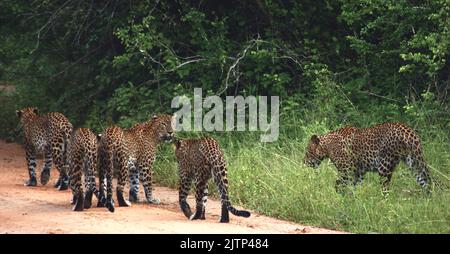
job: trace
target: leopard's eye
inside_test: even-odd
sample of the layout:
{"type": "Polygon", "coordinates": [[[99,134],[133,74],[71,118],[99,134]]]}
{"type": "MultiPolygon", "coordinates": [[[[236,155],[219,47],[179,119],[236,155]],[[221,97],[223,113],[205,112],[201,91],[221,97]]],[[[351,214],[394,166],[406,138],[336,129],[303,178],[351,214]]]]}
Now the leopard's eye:
{"type": "Polygon", "coordinates": [[[164,126],[167,126],[166,123],[162,122],[161,124],[164,126]]]}

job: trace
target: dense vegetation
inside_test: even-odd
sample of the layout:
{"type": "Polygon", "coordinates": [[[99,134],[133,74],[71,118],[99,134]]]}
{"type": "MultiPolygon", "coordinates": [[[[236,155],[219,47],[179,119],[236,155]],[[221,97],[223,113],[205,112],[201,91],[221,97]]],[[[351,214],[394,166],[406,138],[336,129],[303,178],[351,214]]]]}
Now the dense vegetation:
{"type": "MultiPolygon", "coordinates": [[[[436,188],[431,198],[421,193],[410,172],[402,165],[394,175],[391,194],[386,197],[381,194],[377,175],[371,176],[350,195],[337,195],[332,187],[337,173],[328,161],[317,171],[305,167],[301,161],[310,134],[320,134],[348,124],[363,127],[386,121],[404,121],[419,132],[424,144],[425,154],[434,178],[444,186],[450,185],[450,113],[449,108],[450,62],[450,0],[415,1],[411,0],[363,0],[277,1],[273,0],[231,1],[72,1],[13,1],[0,1],[0,87],[15,87],[13,92],[0,92],[0,139],[21,140],[14,109],[28,106],[37,106],[42,112],[59,111],[67,115],[75,126],[88,126],[99,132],[113,122],[125,127],[148,118],[153,112],[173,112],[169,105],[174,96],[185,94],[192,97],[194,87],[203,87],[204,94],[233,95],[277,95],[281,97],[280,139],[273,143],[259,143],[259,134],[251,132],[211,133],[182,133],[181,136],[210,135],[218,137],[226,152],[229,165],[232,200],[266,214],[290,220],[356,232],[450,232],[450,193],[447,187],[436,188]]],[[[175,187],[177,182],[174,158],[168,147],[164,147],[156,164],[157,182],[175,187]]]]}

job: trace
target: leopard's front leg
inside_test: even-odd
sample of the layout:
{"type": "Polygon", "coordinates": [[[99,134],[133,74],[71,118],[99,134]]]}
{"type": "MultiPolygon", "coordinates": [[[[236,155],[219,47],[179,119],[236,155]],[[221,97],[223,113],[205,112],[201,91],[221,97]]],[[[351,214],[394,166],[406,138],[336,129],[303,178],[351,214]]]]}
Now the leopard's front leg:
{"type": "Polygon", "coordinates": [[[139,176],[143,185],[147,202],[151,204],[160,204],[160,200],[156,198],[153,197],[152,192],[152,167],[154,160],[153,158],[147,158],[146,160],[142,161],[142,162],[139,168],[140,172],[139,176]]]}
{"type": "Polygon", "coordinates": [[[354,176],[354,180],[353,183],[355,187],[363,182],[366,171],[364,167],[359,165],[355,172],[354,176]]]}
{"type": "Polygon", "coordinates": [[[344,169],[338,169],[338,178],[336,181],[335,188],[337,193],[343,194],[346,186],[351,182],[350,171],[350,169],[346,168],[344,169]]]}
{"type": "Polygon", "coordinates": [[[357,169],[356,164],[352,162],[354,161],[348,156],[346,156],[342,158],[342,159],[334,161],[334,163],[338,171],[338,178],[336,181],[335,188],[337,193],[343,194],[346,186],[350,183],[351,183],[352,176],[356,177],[360,177],[356,174],[357,169]]]}

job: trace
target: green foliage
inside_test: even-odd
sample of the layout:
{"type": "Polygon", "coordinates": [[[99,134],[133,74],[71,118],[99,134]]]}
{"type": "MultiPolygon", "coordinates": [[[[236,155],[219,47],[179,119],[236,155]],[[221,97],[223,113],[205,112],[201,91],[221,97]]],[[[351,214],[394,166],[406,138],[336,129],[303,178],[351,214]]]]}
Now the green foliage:
{"type": "Polygon", "coordinates": [[[427,126],[436,130],[444,129],[448,129],[450,123],[450,119],[448,117],[448,112],[442,111],[442,106],[436,98],[435,94],[431,92],[425,92],[421,94],[422,100],[415,102],[411,102],[407,103],[404,107],[405,114],[411,119],[415,126],[427,126]]]}
{"type": "Polygon", "coordinates": [[[375,92],[384,91],[390,94],[398,94],[401,89],[414,89],[417,95],[434,85],[437,93],[446,93],[450,81],[444,77],[449,75],[449,67],[446,61],[448,61],[450,47],[449,27],[450,3],[446,0],[415,2],[417,1],[366,1],[342,0],[342,12],[339,17],[353,29],[353,35],[346,36],[351,46],[359,55],[356,59],[360,65],[360,73],[364,74],[370,86],[376,86],[375,92]]]}
{"type": "Polygon", "coordinates": [[[0,91],[0,106],[2,110],[0,110],[0,138],[9,141],[13,141],[15,137],[20,135],[19,128],[19,124],[18,119],[15,113],[15,109],[13,100],[9,97],[4,96],[0,91]]]}

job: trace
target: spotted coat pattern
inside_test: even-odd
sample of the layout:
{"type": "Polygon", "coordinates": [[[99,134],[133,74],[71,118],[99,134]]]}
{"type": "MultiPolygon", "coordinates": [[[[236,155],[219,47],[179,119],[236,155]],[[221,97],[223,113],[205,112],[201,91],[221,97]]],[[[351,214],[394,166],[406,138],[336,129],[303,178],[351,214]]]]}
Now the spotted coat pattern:
{"type": "Polygon", "coordinates": [[[73,128],[72,125],[64,115],[56,112],[48,113],[40,116],[37,108],[26,108],[15,111],[20,120],[24,133],[24,142],[29,176],[29,180],[24,184],[27,186],[37,186],[35,167],[36,169],[36,157],[38,153],[44,153],[45,162],[42,170],[40,179],[42,185],[47,184],[50,178],[50,170],[54,160],[56,167],[60,174],[58,180],[54,186],[60,190],[64,190],[68,188],[69,179],[67,173],[67,165],[66,156],[67,146],[70,140],[73,128]]]}
{"type": "Polygon", "coordinates": [[[354,180],[355,185],[362,181],[366,172],[371,171],[378,172],[382,179],[383,187],[386,192],[394,170],[400,161],[404,161],[411,170],[415,174],[417,182],[423,187],[428,187],[431,181],[426,163],[424,159],[422,146],[418,135],[409,127],[402,123],[395,122],[393,123],[385,123],[362,129],[348,126],[322,136],[313,135],[309,142],[304,159],[304,163],[312,167],[318,167],[321,161],[326,158],[330,158],[333,163],[338,169],[339,175],[336,185],[337,191],[341,192],[344,185],[351,181],[352,175],[354,180]]]}
{"type": "Polygon", "coordinates": [[[99,170],[100,188],[100,195],[105,195],[102,193],[105,183],[102,179],[106,178],[106,206],[112,213],[114,210],[114,204],[112,198],[112,181],[114,168],[118,168],[119,173],[116,192],[119,206],[129,206],[130,202],[123,197],[123,190],[127,179],[130,173],[130,191],[129,200],[135,202],[139,201],[137,196],[140,180],[142,182],[147,202],[156,204],[160,201],[152,196],[152,166],[156,157],[157,146],[162,141],[171,141],[173,134],[170,115],[156,115],[149,121],[138,124],[128,129],[123,129],[116,126],[112,126],[108,128],[103,132],[99,147],[100,166],[99,170]]]}
{"type": "Polygon", "coordinates": [[[72,190],[73,197],[72,202],[74,204],[73,211],[82,211],[83,209],[87,209],[91,207],[92,197],[94,193],[99,198],[95,180],[95,174],[97,167],[97,141],[98,137],[88,128],[79,128],[74,133],[68,147],[68,158],[70,182],[70,186],[72,190]],[[84,191],[83,189],[82,176],[84,173],[84,191]]]}
{"type": "Polygon", "coordinates": [[[205,208],[208,193],[207,184],[210,178],[213,177],[220,193],[221,201],[222,205],[220,222],[229,222],[229,211],[236,216],[249,217],[250,213],[247,211],[235,209],[230,203],[228,195],[228,183],[226,165],[223,152],[219,146],[218,142],[211,138],[203,138],[201,139],[175,140],[175,151],[178,164],[180,182],[179,195],[179,204],[185,216],[192,220],[199,219],[205,219],[205,208]],[[195,180],[196,191],[195,195],[196,201],[196,211],[193,215],[187,202],[187,198],[190,187],[193,180],[195,180]]]}

